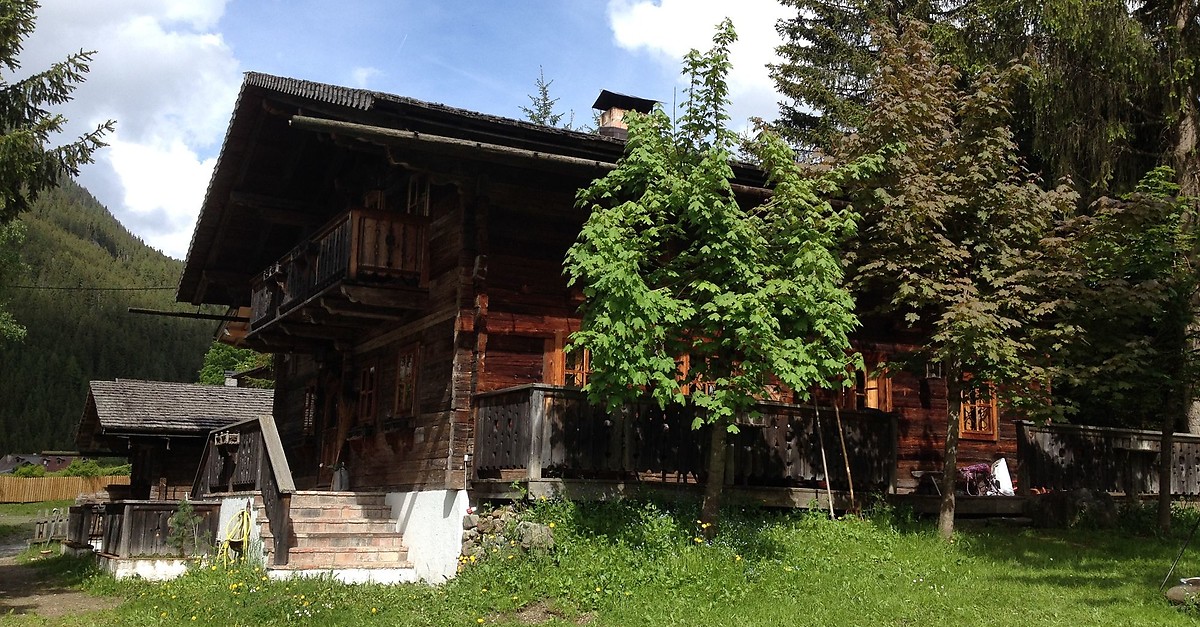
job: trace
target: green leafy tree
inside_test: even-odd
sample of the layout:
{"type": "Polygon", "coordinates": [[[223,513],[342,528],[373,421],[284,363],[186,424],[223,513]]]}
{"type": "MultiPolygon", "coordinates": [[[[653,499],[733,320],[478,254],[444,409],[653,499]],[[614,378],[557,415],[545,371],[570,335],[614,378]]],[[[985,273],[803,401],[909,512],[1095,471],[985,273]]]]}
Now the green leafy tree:
{"type": "Polygon", "coordinates": [[[573,111],[569,116],[567,122],[563,124],[563,119],[568,114],[560,112],[555,112],[555,107],[560,98],[551,98],[550,91],[553,80],[547,81],[544,76],[544,70],[539,65],[539,76],[535,83],[536,93],[528,96],[531,102],[531,107],[521,106],[520,108],[527,120],[536,124],[559,127],[571,130],[574,119],[573,111]]]}
{"type": "MultiPolygon", "coordinates": [[[[849,156],[891,150],[880,176],[855,196],[864,224],[850,256],[854,286],[871,302],[882,302],[885,315],[899,316],[926,337],[921,358],[943,364],[950,400],[970,390],[992,395],[992,386],[1014,393],[1030,389],[1030,382],[1044,380],[1046,373],[1039,331],[1060,304],[1056,294],[1044,289],[1046,245],[1054,220],[1070,213],[1077,197],[1067,188],[1046,192],[1022,165],[1008,124],[1008,91],[1024,69],[1015,65],[1002,72],[982,71],[966,91],[959,88],[959,72],[940,63],[921,23],[909,20],[900,34],[888,28],[877,30],[881,51],[879,72],[872,91],[873,100],[849,156]]],[[[948,539],[953,533],[960,403],[949,402],[939,529],[948,539]]]]}
{"type": "MultiPolygon", "coordinates": [[[[1077,217],[1067,226],[1075,234],[1069,262],[1074,271],[1063,283],[1072,306],[1068,320],[1079,329],[1077,341],[1067,343],[1055,358],[1061,361],[1056,378],[1056,403],[1093,423],[1105,419],[1117,425],[1162,429],[1162,450],[1171,450],[1174,431],[1184,428],[1183,420],[1195,394],[1194,382],[1199,373],[1195,351],[1194,304],[1200,286],[1194,200],[1180,195],[1174,172],[1166,166],[1150,171],[1134,192],[1119,199],[1100,198],[1088,214],[1077,217]]],[[[1170,490],[1160,490],[1159,525],[1168,532],[1170,523],[1170,490]]],[[[1170,485],[1171,455],[1162,455],[1159,480],[1162,486],[1170,485]]]]}
{"type": "Polygon", "coordinates": [[[872,22],[900,27],[901,15],[931,23],[929,34],[942,62],[954,66],[968,81],[987,69],[1024,58],[1032,71],[1015,92],[1011,109],[1016,140],[1029,165],[1052,181],[1069,176],[1083,193],[1081,207],[1101,196],[1130,193],[1144,173],[1163,162],[1172,164],[1185,194],[1200,194],[1200,117],[1196,111],[1200,82],[1200,10],[1194,0],[929,0],[854,0],[848,3],[817,0],[784,0],[797,9],[797,16],[777,24],[785,43],[779,48],[783,61],[771,69],[778,88],[784,96],[779,123],[795,140],[826,148],[861,123],[865,84],[877,65],[879,52],[868,36],[872,22]]]}
{"type": "Polygon", "coordinates": [[[30,203],[41,191],[54,186],[65,176],[76,176],[81,165],[89,163],[95,150],[104,146],[102,137],[114,128],[114,122],[106,122],[72,142],[57,146],[53,145],[54,137],[61,132],[66,122],[66,117],[50,112],[48,108],[68,102],[76,85],[84,80],[93,52],[78,52],[44,70],[14,82],[7,78],[21,68],[19,57],[24,39],[34,31],[38,6],[37,0],[4,0],[0,5],[0,74],[0,159],[0,223],[8,222],[27,209],[30,203]]]}
{"type": "Polygon", "coordinates": [[[570,348],[591,350],[593,373],[587,388],[591,401],[612,408],[648,396],[662,405],[685,401],[681,386],[692,386],[691,400],[699,409],[694,427],[712,424],[702,521],[715,522],[724,475],[727,431],[736,431],[735,418],[750,411],[768,383],[775,379],[802,395],[861,364],[861,358],[851,353],[847,335],[858,325],[836,250],[840,242],[855,231],[855,216],[849,209],[835,210],[819,197],[838,175],[850,175],[864,163],[819,180],[803,177],[790,148],[771,132],[762,132],[752,147],[775,190],[768,203],[752,207],[741,206],[732,189],[731,154],[737,138],[727,127],[728,50],[736,35],[728,19],[719,26],[709,52],[690,51],[683,70],[689,81],[681,119],[674,125],[659,107],[647,115],[628,114],[629,136],[625,154],[613,171],[579,192],[579,204],[591,214],[565,261],[570,283],[583,287],[582,329],[572,336],[570,348]],[[678,365],[685,356],[691,365],[685,373],[678,365]]]}
{"type": "MultiPolygon", "coordinates": [[[[199,373],[199,383],[209,385],[224,385],[226,372],[240,372],[271,364],[271,355],[259,353],[250,349],[239,348],[220,342],[213,342],[205,355],[202,367],[199,373]]],[[[252,380],[252,387],[273,387],[270,381],[252,380]]]]}

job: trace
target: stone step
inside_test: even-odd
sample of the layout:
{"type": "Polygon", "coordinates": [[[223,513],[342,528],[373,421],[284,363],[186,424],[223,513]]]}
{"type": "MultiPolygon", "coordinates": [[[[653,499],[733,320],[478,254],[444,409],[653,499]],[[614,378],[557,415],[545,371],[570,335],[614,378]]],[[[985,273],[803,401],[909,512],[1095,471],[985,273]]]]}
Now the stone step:
{"type": "Polygon", "coordinates": [[[314,519],[331,520],[363,519],[376,520],[386,520],[391,518],[391,507],[386,505],[369,505],[345,503],[341,504],[328,504],[316,506],[297,506],[293,504],[290,510],[291,520],[310,520],[314,519]]]}
{"type": "Polygon", "coordinates": [[[408,550],[403,541],[402,534],[393,532],[389,533],[362,534],[340,533],[306,533],[298,532],[293,534],[293,546],[299,548],[375,548],[391,550],[408,550]]]}
{"type": "Polygon", "coordinates": [[[292,569],[325,568],[386,568],[411,567],[407,560],[408,553],[406,549],[400,548],[368,547],[295,547],[289,550],[288,567],[292,569]]]}
{"type": "Polygon", "coordinates": [[[380,493],[334,492],[300,491],[292,494],[291,499],[291,505],[293,509],[300,507],[315,507],[327,505],[344,505],[385,506],[386,494],[380,493]]]}
{"type": "Polygon", "coordinates": [[[303,519],[299,520],[293,519],[291,526],[293,533],[328,533],[369,534],[383,534],[395,532],[395,521],[389,520],[355,519],[343,520],[321,519],[303,519]]]}

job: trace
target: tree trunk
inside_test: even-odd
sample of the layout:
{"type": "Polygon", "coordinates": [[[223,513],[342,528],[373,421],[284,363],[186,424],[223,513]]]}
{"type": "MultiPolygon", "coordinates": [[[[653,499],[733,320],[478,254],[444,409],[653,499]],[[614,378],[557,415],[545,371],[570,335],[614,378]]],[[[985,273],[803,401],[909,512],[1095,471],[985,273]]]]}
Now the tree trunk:
{"type": "Polygon", "coordinates": [[[1165,534],[1169,533],[1171,525],[1171,512],[1172,496],[1171,483],[1173,455],[1172,456],[1173,443],[1174,411],[1171,407],[1165,413],[1160,441],[1158,502],[1157,523],[1160,530],[1165,534]]]}
{"type": "Polygon", "coordinates": [[[961,397],[962,391],[961,374],[956,372],[947,372],[947,433],[945,443],[943,473],[938,521],[938,531],[942,538],[948,541],[952,539],[954,531],[955,497],[957,478],[957,456],[959,441],[959,414],[961,410],[961,397]]]}
{"type": "Polygon", "coordinates": [[[725,480],[726,451],[727,435],[727,421],[721,420],[711,425],[710,449],[706,464],[706,470],[707,478],[703,497],[700,517],[703,535],[706,539],[710,540],[716,536],[720,503],[725,480]]]}

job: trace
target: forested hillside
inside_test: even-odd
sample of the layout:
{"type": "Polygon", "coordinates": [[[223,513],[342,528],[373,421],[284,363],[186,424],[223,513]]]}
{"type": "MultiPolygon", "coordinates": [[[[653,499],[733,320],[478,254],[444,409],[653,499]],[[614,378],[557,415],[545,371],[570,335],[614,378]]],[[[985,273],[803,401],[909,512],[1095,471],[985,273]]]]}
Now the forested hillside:
{"type": "Polygon", "coordinates": [[[89,379],[136,378],[194,382],[215,327],[213,322],[126,313],[129,307],[175,310],[174,291],[183,264],[150,248],[124,228],[99,202],[80,186],[69,181],[57,189],[44,192],[30,211],[22,215],[26,241],[18,246],[23,268],[9,274],[0,290],[0,298],[9,301],[8,309],[29,331],[23,342],[0,344],[0,453],[74,448],[74,430],[80,418],[86,398],[89,379]],[[24,285],[72,289],[25,289],[24,285]],[[133,290],[128,288],[166,288],[171,289],[133,290]]]}

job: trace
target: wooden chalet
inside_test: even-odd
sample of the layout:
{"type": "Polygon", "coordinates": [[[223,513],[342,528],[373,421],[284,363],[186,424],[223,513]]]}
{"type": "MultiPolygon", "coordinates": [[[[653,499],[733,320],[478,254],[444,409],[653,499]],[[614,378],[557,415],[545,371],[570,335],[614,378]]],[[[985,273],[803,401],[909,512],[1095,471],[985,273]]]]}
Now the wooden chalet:
{"type": "MultiPolygon", "coordinates": [[[[700,478],[705,438],[690,429],[692,408],[631,407],[612,416],[587,405],[578,389],[589,376],[588,355],[564,354],[563,347],[578,326],[579,294],[567,287],[561,262],[587,216],[575,203],[576,191],[610,169],[623,152],[622,111],[652,107],[654,102],[607,92],[597,101],[605,128],[597,135],[557,129],[387,94],[248,72],[195,229],[177,297],[182,303],[226,305],[232,314],[225,336],[276,356],[274,419],[295,487],[300,492],[342,488],[356,494],[419,495],[424,493],[504,495],[514,479],[559,488],[663,484],[690,486],[700,478]]],[[[924,370],[863,377],[845,394],[800,407],[786,394],[765,395],[759,418],[747,419],[730,455],[732,488],[765,502],[806,503],[819,486],[846,484],[837,420],[841,423],[857,488],[904,492],[918,487],[911,470],[939,470],[947,400],[940,372],[924,370]],[[830,471],[820,462],[822,444],[830,471]]],[[[1016,451],[1015,427],[986,399],[966,404],[961,462],[990,461],[1016,451]]],[[[912,339],[877,330],[859,339],[870,363],[881,362],[912,339]]],[[[756,203],[768,194],[758,171],[738,166],[735,191],[756,203]]]]}
{"type": "Polygon", "coordinates": [[[210,431],[233,423],[272,412],[274,394],[271,390],[125,379],[111,381],[90,381],[88,396],[75,443],[85,455],[127,457],[131,463],[130,485],[126,497],[136,499],[178,499],[191,490],[201,455],[210,431]]]}

